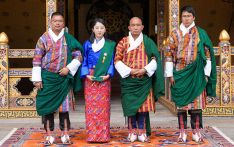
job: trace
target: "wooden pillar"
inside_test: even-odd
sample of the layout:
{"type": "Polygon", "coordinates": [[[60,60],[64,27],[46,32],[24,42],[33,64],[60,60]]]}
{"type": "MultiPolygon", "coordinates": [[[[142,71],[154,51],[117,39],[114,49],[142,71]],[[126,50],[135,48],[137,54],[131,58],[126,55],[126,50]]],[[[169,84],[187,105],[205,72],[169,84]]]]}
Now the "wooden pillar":
{"type": "Polygon", "coordinates": [[[175,27],[176,29],[179,25],[179,14],[180,8],[179,1],[181,0],[169,0],[169,34],[175,27]]]}
{"type": "MultiPolygon", "coordinates": [[[[179,4],[179,0],[168,0],[169,8],[168,16],[169,15],[168,27],[169,25],[168,30],[169,28],[168,33],[169,34],[171,33],[174,28],[178,28],[179,24],[179,12],[180,8],[179,4]]],[[[159,101],[168,108],[172,113],[176,113],[176,107],[174,103],[171,99],[170,84],[168,79],[165,79],[165,98],[163,98],[159,101]]],[[[163,48],[166,44],[167,41],[165,40],[163,45],[162,48],[163,50],[163,48]]]]}
{"type": "MultiPolygon", "coordinates": [[[[165,18],[165,1],[163,0],[158,0],[157,3],[157,44],[158,48],[160,51],[164,49],[162,49],[163,47],[163,41],[166,37],[166,25],[167,27],[166,20],[168,18],[165,18]]],[[[163,58],[163,52],[161,52],[162,56],[163,58]]]]}
{"type": "Polygon", "coordinates": [[[233,106],[234,99],[233,101],[234,95],[233,89],[234,87],[234,71],[230,68],[233,68],[231,64],[231,54],[232,56],[231,46],[230,41],[229,43],[230,38],[228,34],[224,29],[220,34],[219,39],[220,40],[219,44],[218,49],[216,52],[216,56],[219,57],[219,65],[217,65],[217,80],[216,93],[216,97],[208,97],[208,101],[206,102],[209,102],[206,109],[203,110],[203,115],[208,116],[234,116],[234,104],[233,106]]]}
{"type": "Polygon", "coordinates": [[[9,81],[8,76],[8,65],[9,67],[8,60],[8,48],[9,50],[8,42],[8,38],[7,36],[3,31],[0,35],[0,55],[1,53],[0,60],[0,109],[8,109],[8,100],[9,94],[8,96],[9,90],[8,85],[9,81]]]}
{"type": "Polygon", "coordinates": [[[156,10],[156,1],[154,0],[150,0],[149,3],[149,36],[155,36],[155,25],[156,21],[155,23],[156,16],[155,12],[156,14],[155,8],[156,10]]]}
{"type": "Polygon", "coordinates": [[[46,29],[47,31],[49,27],[49,23],[51,14],[57,10],[57,0],[46,0],[46,29]]]}
{"type": "Polygon", "coordinates": [[[221,106],[227,106],[232,104],[231,87],[231,67],[231,45],[229,41],[230,39],[229,34],[225,31],[227,30],[223,30],[220,34],[219,38],[220,42],[219,44],[220,54],[220,69],[221,75],[220,79],[221,89],[221,106]]]}

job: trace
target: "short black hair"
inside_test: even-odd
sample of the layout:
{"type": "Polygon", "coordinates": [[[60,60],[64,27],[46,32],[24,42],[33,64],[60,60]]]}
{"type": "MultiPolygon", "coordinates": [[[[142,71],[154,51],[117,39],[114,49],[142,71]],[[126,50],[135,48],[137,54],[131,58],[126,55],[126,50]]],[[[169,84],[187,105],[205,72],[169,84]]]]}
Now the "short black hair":
{"type": "MultiPolygon", "coordinates": [[[[92,22],[91,26],[92,30],[96,24],[97,22],[98,24],[98,22],[102,24],[106,27],[106,21],[104,19],[100,18],[95,18],[92,22]]],[[[91,43],[94,43],[95,35],[92,31],[89,41],[90,40],[91,43]]],[[[106,31],[104,34],[104,38],[107,39],[108,37],[106,31]]]]}
{"type": "Polygon", "coordinates": [[[64,18],[63,14],[60,12],[54,12],[53,14],[52,12],[51,19],[54,17],[52,16],[62,16],[64,18]]]}
{"type": "Polygon", "coordinates": [[[189,5],[182,7],[181,10],[181,16],[183,12],[187,12],[192,14],[194,18],[195,16],[195,11],[193,7],[189,5]]]}

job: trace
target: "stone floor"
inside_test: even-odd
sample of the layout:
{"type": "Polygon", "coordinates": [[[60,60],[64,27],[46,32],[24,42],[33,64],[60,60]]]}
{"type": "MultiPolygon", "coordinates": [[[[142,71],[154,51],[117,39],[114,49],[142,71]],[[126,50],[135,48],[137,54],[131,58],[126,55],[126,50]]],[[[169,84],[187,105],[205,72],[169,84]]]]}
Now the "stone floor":
{"type": "MultiPolygon", "coordinates": [[[[40,118],[34,118],[30,119],[4,119],[0,120],[1,121],[0,130],[0,140],[2,140],[13,128],[28,127],[42,127],[41,120],[40,118]]],[[[231,139],[231,141],[234,141],[234,118],[232,117],[205,117],[203,118],[204,126],[214,126],[227,136],[227,137],[231,139]]],[[[156,113],[151,113],[151,122],[152,126],[174,127],[178,126],[177,125],[177,117],[174,115],[163,106],[160,104],[156,104],[156,113]]],[[[117,98],[116,98],[112,100],[111,105],[111,126],[125,126],[125,119],[123,116],[121,104],[119,99],[117,98]]],[[[79,99],[77,107],[76,106],[77,110],[70,113],[70,117],[72,125],[72,127],[85,127],[84,105],[84,101],[79,99]]],[[[56,125],[58,128],[58,118],[56,118],[56,125]]],[[[190,124],[189,121],[188,124],[190,124]]]]}

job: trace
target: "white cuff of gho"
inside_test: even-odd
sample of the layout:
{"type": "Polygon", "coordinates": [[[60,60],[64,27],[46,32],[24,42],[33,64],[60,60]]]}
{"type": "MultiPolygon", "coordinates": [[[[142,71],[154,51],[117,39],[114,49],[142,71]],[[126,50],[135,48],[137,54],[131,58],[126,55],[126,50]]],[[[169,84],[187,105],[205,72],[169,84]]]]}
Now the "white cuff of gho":
{"type": "Polygon", "coordinates": [[[33,67],[32,70],[32,82],[42,81],[41,74],[41,67],[33,67]]]}
{"type": "Polygon", "coordinates": [[[152,59],[154,60],[150,60],[152,61],[144,67],[147,72],[147,75],[150,77],[153,75],[157,68],[157,63],[155,59],[152,59]]]}
{"type": "Polygon", "coordinates": [[[69,73],[73,76],[74,76],[78,69],[81,64],[79,60],[77,59],[73,59],[67,66],[68,70],[69,68],[69,73]]]}
{"type": "Polygon", "coordinates": [[[118,72],[122,78],[125,78],[129,76],[131,71],[131,68],[130,68],[121,61],[117,61],[117,64],[116,62],[115,67],[118,72]]]}
{"type": "Polygon", "coordinates": [[[172,77],[173,75],[173,62],[165,62],[165,68],[164,77],[172,77]]]}
{"type": "Polygon", "coordinates": [[[209,77],[211,72],[211,61],[210,60],[206,60],[206,66],[204,67],[204,71],[205,75],[209,77]]]}

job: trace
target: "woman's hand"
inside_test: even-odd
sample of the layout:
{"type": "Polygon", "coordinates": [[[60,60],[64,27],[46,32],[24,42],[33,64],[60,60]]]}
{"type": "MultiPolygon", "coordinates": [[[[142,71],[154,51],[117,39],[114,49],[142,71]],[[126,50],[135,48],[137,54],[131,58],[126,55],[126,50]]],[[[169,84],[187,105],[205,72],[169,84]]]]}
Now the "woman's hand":
{"type": "Polygon", "coordinates": [[[85,77],[91,81],[93,81],[93,76],[89,75],[85,75],[87,76],[85,77]]]}
{"type": "Polygon", "coordinates": [[[104,79],[102,80],[105,81],[109,79],[110,77],[109,73],[108,75],[104,76],[99,76],[104,79]]]}

